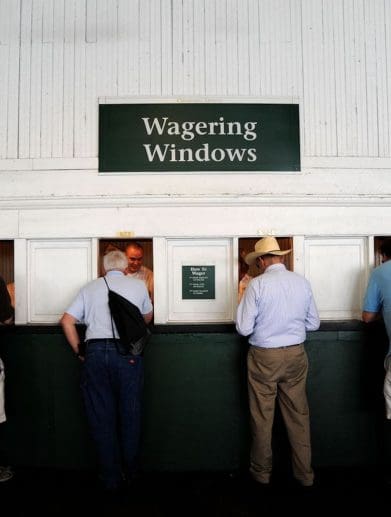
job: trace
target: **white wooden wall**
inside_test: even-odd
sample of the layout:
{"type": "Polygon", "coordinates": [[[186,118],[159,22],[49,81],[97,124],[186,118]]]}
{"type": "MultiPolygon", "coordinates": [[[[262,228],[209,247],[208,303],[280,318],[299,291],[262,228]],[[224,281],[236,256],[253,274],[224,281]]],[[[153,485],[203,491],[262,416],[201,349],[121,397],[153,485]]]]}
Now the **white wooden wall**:
{"type": "MultiPolygon", "coordinates": [[[[149,237],[211,237],[250,236],[266,234],[291,235],[303,245],[297,252],[303,261],[295,265],[306,274],[305,263],[311,261],[311,275],[316,284],[327,266],[325,255],[306,247],[316,239],[353,239],[352,247],[348,246],[353,268],[363,267],[363,285],[370,264],[372,235],[391,234],[391,0],[0,0],[0,239],[15,239],[16,275],[19,284],[21,321],[28,319],[26,285],[35,285],[29,274],[32,250],[29,240],[71,239],[94,243],[97,237],[117,236],[122,232],[149,237]],[[154,174],[98,175],[98,104],[105,99],[122,97],[125,101],[158,99],[199,101],[231,99],[300,103],[302,171],[298,173],[222,174],[154,174]]],[[[340,282],[335,282],[334,305],[326,314],[357,313],[357,307],[338,307],[340,282]]],[[[336,243],[328,242],[343,257],[347,242],[336,243]]],[[[39,319],[33,307],[29,313],[39,319]]]]}
{"type": "MultiPolygon", "coordinates": [[[[20,208],[123,206],[168,202],[189,197],[196,202],[256,205],[317,206],[333,206],[382,207],[389,228],[391,148],[390,112],[391,54],[391,1],[384,0],[0,0],[0,208],[18,211],[5,213],[6,223],[0,223],[0,238],[23,233],[20,208]],[[220,176],[150,174],[103,177],[98,176],[98,102],[119,97],[127,101],[134,99],[208,100],[230,99],[298,102],[300,106],[302,171],[294,174],[243,174],[220,176]]],[[[347,231],[339,225],[330,226],[330,233],[347,231]]],[[[374,223],[370,233],[385,232],[374,223]]],[[[355,219],[359,209],[349,215],[355,219]]]]}
{"type": "Polygon", "coordinates": [[[303,157],[390,158],[391,144],[389,93],[391,80],[391,3],[386,0],[0,0],[0,111],[0,159],[77,158],[97,156],[97,98],[108,96],[203,96],[298,97],[302,103],[303,157]]]}

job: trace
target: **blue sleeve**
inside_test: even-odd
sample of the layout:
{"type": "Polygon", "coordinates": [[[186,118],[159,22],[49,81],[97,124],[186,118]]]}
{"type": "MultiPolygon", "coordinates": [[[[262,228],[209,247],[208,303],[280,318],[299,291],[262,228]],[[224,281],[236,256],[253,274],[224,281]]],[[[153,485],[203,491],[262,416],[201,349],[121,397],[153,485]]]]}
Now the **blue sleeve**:
{"type": "Polygon", "coordinates": [[[369,312],[373,312],[375,313],[380,311],[382,303],[381,300],[381,296],[379,288],[376,280],[373,274],[372,274],[369,281],[364,299],[363,306],[363,311],[369,312]]]}
{"type": "Polygon", "coordinates": [[[257,312],[256,295],[255,290],[251,282],[250,282],[239,305],[237,310],[236,325],[236,329],[239,334],[245,336],[252,334],[254,329],[257,312]]]}

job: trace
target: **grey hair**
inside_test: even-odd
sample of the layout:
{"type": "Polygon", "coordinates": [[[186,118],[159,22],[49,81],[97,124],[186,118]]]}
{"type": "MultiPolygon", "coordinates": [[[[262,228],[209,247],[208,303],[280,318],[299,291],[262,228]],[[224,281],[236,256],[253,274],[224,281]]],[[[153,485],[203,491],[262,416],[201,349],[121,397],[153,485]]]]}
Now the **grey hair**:
{"type": "Polygon", "coordinates": [[[103,265],[105,272],[113,270],[118,270],[123,271],[127,268],[128,264],[128,260],[124,252],[118,250],[114,250],[104,255],[103,260],[103,265]]]}

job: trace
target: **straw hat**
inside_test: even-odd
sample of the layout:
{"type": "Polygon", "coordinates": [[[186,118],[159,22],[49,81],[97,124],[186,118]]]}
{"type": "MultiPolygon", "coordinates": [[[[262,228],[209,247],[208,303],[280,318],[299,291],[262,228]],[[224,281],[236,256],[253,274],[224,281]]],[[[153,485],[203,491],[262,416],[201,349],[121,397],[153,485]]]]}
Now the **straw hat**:
{"type": "Polygon", "coordinates": [[[285,250],[284,251],[280,250],[279,244],[275,238],[271,236],[266,236],[255,243],[255,251],[250,253],[245,256],[245,261],[248,265],[252,265],[258,257],[268,254],[282,256],[287,254],[291,252],[291,249],[285,250]]]}

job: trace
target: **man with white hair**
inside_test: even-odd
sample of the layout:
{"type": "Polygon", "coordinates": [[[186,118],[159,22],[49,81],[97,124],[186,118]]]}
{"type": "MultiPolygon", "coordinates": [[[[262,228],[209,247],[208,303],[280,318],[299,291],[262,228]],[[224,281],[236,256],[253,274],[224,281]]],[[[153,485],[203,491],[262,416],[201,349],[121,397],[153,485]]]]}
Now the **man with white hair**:
{"type": "Polygon", "coordinates": [[[136,471],[140,431],[141,401],[141,393],[143,381],[143,356],[123,355],[117,351],[116,343],[118,335],[114,326],[114,338],[110,310],[108,304],[108,290],[105,279],[110,289],[118,293],[138,307],[147,324],[151,321],[153,312],[152,305],[144,282],[126,276],[128,261],[126,255],[117,249],[106,254],[103,259],[105,277],[94,280],[82,288],[60,320],[65,335],[73,351],[83,362],[81,387],[88,421],[97,450],[99,464],[100,478],[105,489],[111,492],[120,489],[124,480],[131,480],[136,471]],[[76,326],[77,322],[84,323],[86,327],[85,343],[86,347],[84,354],[76,326]]]}
{"type": "Polygon", "coordinates": [[[312,486],[314,478],[311,462],[311,451],[309,411],[306,393],[306,381],[308,369],[308,361],[304,345],[307,331],[313,331],[319,328],[320,322],[310,284],[304,277],[286,269],[283,263],[283,256],[290,253],[290,249],[281,251],[276,238],[268,236],[255,243],[255,251],[246,255],[245,260],[248,265],[257,264],[263,274],[251,280],[238,307],[236,326],[238,333],[249,337],[250,346],[247,357],[249,402],[251,416],[252,444],[250,463],[250,474],[261,485],[268,486],[271,480],[272,468],[272,432],[276,399],[278,400],[292,450],[292,465],[294,478],[304,487],[312,486]]]}

